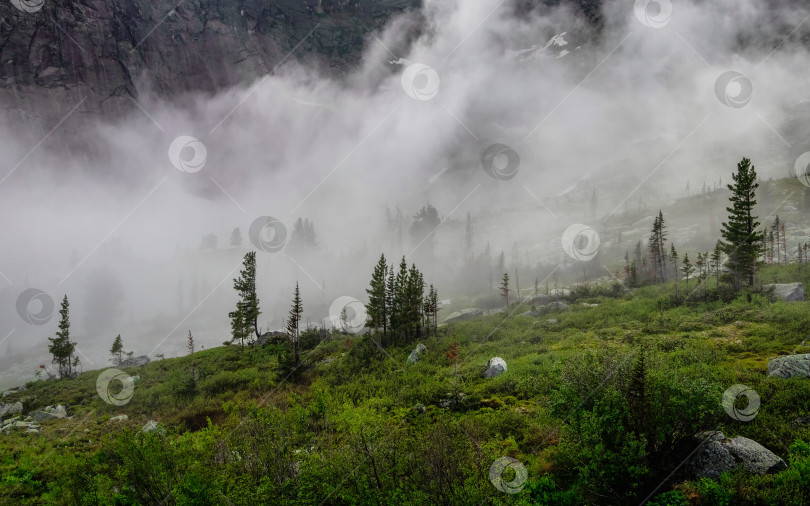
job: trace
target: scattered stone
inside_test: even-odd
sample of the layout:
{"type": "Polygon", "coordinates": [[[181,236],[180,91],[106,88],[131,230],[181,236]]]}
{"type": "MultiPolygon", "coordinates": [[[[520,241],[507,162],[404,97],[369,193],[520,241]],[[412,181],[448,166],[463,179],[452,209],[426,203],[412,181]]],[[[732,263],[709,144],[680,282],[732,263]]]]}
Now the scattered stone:
{"type": "Polygon", "coordinates": [[[38,434],[41,432],[36,428],[30,428],[26,430],[25,433],[32,434],[38,434]]]}
{"type": "Polygon", "coordinates": [[[407,364],[413,364],[418,362],[422,354],[426,352],[426,347],[420,342],[412,352],[411,352],[406,361],[407,364]]]}
{"type": "Polygon", "coordinates": [[[3,392],[2,397],[4,398],[10,395],[12,395],[18,393],[18,390],[16,389],[12,389],[3,392]]]}
{"type": "Polygon", "coordinates": [[[111,417],[109,421],[114,421],[118,422],[123,421],[127,421],[128,419],[128,415],[124,414],[113,417],[111,417]]]}
{"type": "Polygon", "coordinates": [[[126,359],[120,362],[117,367],[127,367],[144,366],[150,363],[150,359],[146,356],[135,357],[126,359]]]}
{"type": "Polygon", "coordinates": [[[10,425],[16,428],[30,428],[33,424],[33,422],[25,421],[16,421],[10,425]]]}
{"type": "Polygon", "coordinates": [[[552,310],[564,310],[568,308],[568,304],[562,301],[555,301],[550,303],[545,307],[552,310]]]}
{"type": "Polygon", "coordinates": [[[762,286],[764,291],[772,293],[774,297],[783,301],[792,302],[805,301],[803,283],[797,282],[798,283],[778,284],[770,284],[762,286]]]}
{"type": "Polygon", "coordinates": [[[478,308],[468,308],[462,310],[451,313],[445,320],[444,323],[453,323],[467,320],[483,315],[483,311],[478,308]]]}
{"type": "Polygon", "coordinates": [[[543,294],[537,294],[526,297],[523,302],[531,305],[535,305],[538,303],[543,303],[549,299],[550,299],[550,296],[543,294]]]}
{"type": "Polygon", "coordinates": [[[153,420],[149,420],[142,428],[141,431],[144,432],[152,432],[156,430],[157,430],[162,433],[164,429],[162,428],[158,422],[153,420]]]}
{"type": "Polygon", "coordinates": [[[558,322],[559,321],[555,318],[553,318],[546,320],[551,324],[557,324],[558,322]]]}
{"type": "Polygon", "coordinates": [[[697,434],[697,439],[706,441],[689,462],[688,467],[691,473],[697,478],[705,478],[716,479],[723,473],[739,467],[748,472],[761,475],[778,472],[786,468],[785,462],[772,452],[755,441],[741,436],[729,439],[717,430],[712,432],[697,434]]]}
{"type": "Polygon", "coordinates": [[[11,415],[22,414],[23,410],[23,404],[20,402],[16,402],[10,407],[6,413],[6,414],[11,415]]]}
{"type": "Polygon", "coordinates": [[[507,370],[507,365],[505,361],[500,357],[494,357],[489,360],[487,368],[484,372],[484,377],[489,378],[495,377],[501,374],[507,370]]]}
{"type": "Polygon", "coordinates": [[[521,317],[522,316],[536,317],[539,316],[539,311],[535,309],[536,310],[532,310],[521,313],[521,317]]]}
{"type": "Polygon", "coordinates": [[[58,419],[58,417],[50,413],[43,411],[33,411],[29,416],[36,422],[40,422],[46,420],[58,419]]]}
{"type": "Polygon", "coordinates": [[[785,379],[797,377],[806,378],[810,377],[810,354],[800,354],[796,355],[789,355],[783,356],[769,360],[768,365],[768,376],[772,376],[785,379]]]}
{"type": "Polygon", "coordinates": [[[426,408],[422,403],[418,403],[414,406],[414,410],[419,413],[424,413],[426,412],[426,408]]]}

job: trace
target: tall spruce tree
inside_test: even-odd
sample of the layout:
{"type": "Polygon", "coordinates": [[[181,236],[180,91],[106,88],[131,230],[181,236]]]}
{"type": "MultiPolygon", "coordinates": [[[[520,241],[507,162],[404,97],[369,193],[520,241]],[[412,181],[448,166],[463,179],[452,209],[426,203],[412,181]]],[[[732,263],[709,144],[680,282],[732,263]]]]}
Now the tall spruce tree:
{"type": "Polygon", "coordinates": [[[379,260],[373,271],[369,289],[366,290],[369,299],[369,303],[366,307],[368,318],[368,324],[372,329],[383,329],[383,345],[387,336],[388,320],[388,305],[386,285],[386,278],[387,268],[385,256],[382,254],[379,260]]]}
{"type": "Polygon", "coordinates": [[[509,278],[508,273],[505,272],[502,277],[500,288],[501,296],[505,298],[506,303],[506,307],[508,310],[509,302],[509,292],[511,291],[509,287],[509,278]]]}
{"type": "Polygon", "coordinates": [[[257,339],[260,335],[258,325],[258,318],[260,314],[259,301],[256,291],[256,254],[254,250],[245,254],[243,261],[243,268],[240,272],[240,277],[234,279],[234,289],[238,292],[239,296],[235,311],[229,313],[232,329],[232,340],[241,342],[243,348],[245,339],[254,331],[257,339]]]}
{"type": "Polygon", "coordinates": [[[58,326],[59,330],[54,338],[48,338],[51,343],[48,348],[52,356],[52,363],[57,364],[60,377],[68,377],[72,376],[72,358],[76,344],[70,341],[69,301],[66,295],[65,295],[61,304],[60,314],[61,318],[58,326]]]}
{"type": "Polygon", "coordinates": [[[723,251],[728,257],[728,264],[730,268],[735,289],[741,288],[743,279],[747,279],[749,286],[753,286],[756,262],[760,253],[762,232],[758,231],[760,224],[754,214],[756,203],[757,175],[754,167],[746,157],[737,166],[737,172],[731,175],[734,183],[727,186],[732,193],[729,199],[731,206],[726,209],[729,213],[728,221],[722,224],[723,251]]]}
{"type": "Polygon", "coordinates": [[[303,309],[298,282],[296,282],[295,289],[290,311],[288,316],[286,328],[287,332],[292,354],[292,366],[297,367],[300,363],[300,323],[303,313],[303,309]]]}
{"type": "Polygon", "coordinates": [[[114,340],[114,342],[110,350],[110,352],[116,360],[114,365],[120,364],[122,360],[123,348],[122,339],[119,333],[114,340]]]}

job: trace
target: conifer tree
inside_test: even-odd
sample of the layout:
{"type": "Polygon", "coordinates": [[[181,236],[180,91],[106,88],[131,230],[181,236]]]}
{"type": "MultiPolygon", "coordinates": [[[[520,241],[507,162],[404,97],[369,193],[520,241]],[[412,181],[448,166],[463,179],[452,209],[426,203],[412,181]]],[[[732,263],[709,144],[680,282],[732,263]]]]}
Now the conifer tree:
{"type": "Polygon", "coordinates": [[[686,279],[686,288],[688,291],[689,278],[693,270],[693,266],[688,257],[688,253],[685,253],[682,262],[681,271],[686,279]]]}
{"type": "Polygon", "coordinates": [[[259,301],[256,291],[256,254],[253,250],[245,254],[243,261],[243,268],[240,272],[240,277],[234,279],[234,289],[238,292],[239,296],[235,311],[230,313],[232,332],[232,341],[239,341],[244,349],[244,340],[254,332],[256,337],[260,337],[258,326],[258,318],[260,314],[259,301]]]}
{"type": "Polygon", "coordinates": [[[732,205],[726,209],[729,213],[728,221],[722,224],[723,249],[728,257],[728,264],[733,276],[734,288],[739,289],[742,285],[742,280],[747,278],[749,286],[753,286],[755,266],[760,253],[761,244],[761,232],[757,231],[760,225],[753,213],[756,203],[757,175],[754,167],[746,157],[737,166],[737,172],[731,175],[735,184],[727,186],[732,193],[729,199],[732,205]]]}
{"type": "Polygon", "coordinates": [[[676,281],[678,276],[678,254],[675,248],[674,243],[671,243],[671,246],[669,256],[669,261],[673,264],[674,270],[673,270],[676,281]]]}
{"type": "Polygon", "coordinates": [[[299,285],[296,281],[296,285],[290,311],[288,316],[286,328],[290,345],[292,349],[293,366],[296,367],[300,364],[300,323],[303,313],[302,301],[300,295],[299,285]]]}
{"type": "Polygon", "coordinates": [[[500,288],[501,296],[505,298],[506,302],[506,307],[508,310],[509,304],[509,292],[511,291],[509,287],[509,278],[508,273],[505,272],[502,277],[500,288]]]}
{"type": "Polygon", "coordinates": [[[110,352],[116,360],[115,365],[120,364],[122,360],[123,348],[122,339],[119,333],[114,340],[114,342],[110,350],[110,352]]]}
{"type": "Polygon", "coordinates": [[[384,255],[381,255],[380,259],[374,269],[370,284],[370,288],[366,290],[369,299],[369,303],[366,307],[369,327],[383,330],[383,345],[387,336],[388,320],[388,309],[386,287],[386,277],[387,267],[384,255]]]}
{"type": "Polygon", "coordinates": [[[388,308],[388,331],[394,336],[398,330],[399,326],[399,316],[395,303],[397,288],[394,265],[392,264],[388,266],[388,276],[386,284],[386,304],[388,308]]]}
{"type": "Polygon", "coordinates": [[[52,362],[58,365],[59,377],[70,377],[72,374],[72,358],[76,344],[70,341],[69,303],[66,294],[61,304],[60,314],[61,318],[58,326],[59,330],[54,338],[48,338],[51,343],[48,348],[52,356],[52,362]]]}

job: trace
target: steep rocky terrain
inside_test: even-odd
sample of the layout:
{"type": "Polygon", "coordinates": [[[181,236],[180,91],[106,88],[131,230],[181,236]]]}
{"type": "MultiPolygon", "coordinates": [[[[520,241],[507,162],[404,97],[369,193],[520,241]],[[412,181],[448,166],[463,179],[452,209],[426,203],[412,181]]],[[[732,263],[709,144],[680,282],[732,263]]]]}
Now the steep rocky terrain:
{"type": "Polygon", "coordinates": [[[17,4],[35,12],[26,12],[10,2],[0,2],[0,103],[5,109],[25,113],[70,108],[86,97],[81,109],[111,114],[133,106],[127,96],[135,97],[146,88],[164,97],[192,90],[213,91],[255,78],[268,72],[287,57],[315,60],[339,73],[345,72],[359,57],[365,36],[372,30],[380,27],[394,14],[418,6],[419,0],[362,0],[353,2],[314,0],[197,0],[144,2],[123,0],[41,0],[18,0],[17,4]]]}

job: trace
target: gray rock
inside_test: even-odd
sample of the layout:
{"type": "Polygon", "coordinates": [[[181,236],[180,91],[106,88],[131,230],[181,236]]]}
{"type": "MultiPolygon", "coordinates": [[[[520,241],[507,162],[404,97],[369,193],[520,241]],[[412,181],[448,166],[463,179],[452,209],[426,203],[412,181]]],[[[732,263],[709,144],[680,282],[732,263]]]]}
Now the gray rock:
{"type": "Polygon", "coordinates": [[[555,301],[550,303],[545,307],[551,310],[564,310],[568,308],[568,304],[562,301],[555,301]]]}
{"type": "Polygon", "coordinates": [[[453,323],[467,320],[483,315],[483,311],[478,308],[468,308],[462,310],[451,313],[445,320],[444,323],[453,323]]]}
{"type": "Polygon", "coordinates": [[[527,311],[523,313],[521,313],[521,317],[522,316],[536,317],[539,316],[539,311],[537,310],[530,310],[532,311],[527,311]]]}
{"type": "Polygon", "coordinates": [[[507,370],[507,365],[505,361],[500,357],[494,357],[489,360],[487,368],[484,372],[484,377],[489,378],[495,377],[501,374],[507,370]]]}
{"type": "Polygon", "coordinates": [[[2,419],[6,414],[11,407],[11,404],[1,403],[0,404],[0,419],[2,419]]]}
{"type": "Polygon", "coordinates": [[[523,301],[524,302],[531,305],[535,305],[539,303],[544,303],[550,299],[550,296],[543,294],[537,294],[526,297],[523,301]]]}
{"type": "Polygon", "coordinates": [[[805,301],[803,283],[797,282],[798,283],[778,284],[769,284],[763,286],[763,290],[767,292],[772,292],[775,298],[784,301],[792,302],[805,301]]]}
{"type": "Polygon", "coordinates": [[[423,344],[419,343],[415,348],[409,355],[406,361],[407,364],[412,364],[418,362],[422,354],[426,351],[426,347],[423,344]]]}
{"type": "Polygon", "coordinates": [[[33,411],[29,416],[36,422],[40,422],[46,420],[50,420],[59,418],[55,415],[44,411],[33,411]]]}
{"type": "Polygon", "coordinates": [[[557,324],[558,322],[559,321],[555,318],[553,318],[546,320],[551,324],[557,324]]]}
{"type": "Polygon", "coordinates": [[[2,397],[4,398],[10,395],[12,395],[18,393],[18,390],[14,389],[12,389],[3,392],[2,397]]]}
{"type": "Polygon", "coordinates": [[[786,379],[796,377],[806,378],[810,377],[810,354],[800,354],[796,355],[788,355],[779,357],[769,360],[768,367],[768,376],[772,376],[786,379]]]}
{"type": "Polygon", "coordinates": [[[724,472],[731,471],[739,467],[747,472],[762,475],[770,473],[774,473],[786,468],[785,462],[779,457],[769,450],[753,440],[740,436],[728,439],[719,431],[699,434],[695,438],[706,441],[688,463],[688,469],[694,477],[716,479],[724,472]]]}
{"type": "Polygon", "coordinates": [[[5,427],[13,425],[15,422],[20,420],[20,416],[15,416],[3,422],[2,421],[2,425],[5,429],[5,427]]]}
{"type": "Polygon", "coordinates": [[[33,422],[23,421],[15,421],[11,426],[15,428],[30,428],[33,424],[33,422]]]}
{"type": "Polygon", "coordinates": [[[157,431],[164,434],[165,430],[158,422],[153,420],[149,420],[141,429],[142,432],[150,432],[157,431]]]}
{"type": "Polygon", "coordinates": [[[146,356],[141,356],[137,357],[134,357],[126,359],[122,361],[118,364],[118,367],[129,367],[142,366],[146,365],[150,363],[150,359],[146,356]]]}
{"type": "Polygon", "coordinates": [[[127,421],[128,419],[128,415],[124,414],[123,414],[121,415],[120,415],[110,418],[109,421],[114,421],[118,422],[123,421],[127,421]]]}
{"type": "Polygon", "coordinates": [[[26,430],[25,433],[32,434],[38,434],[40,433],[39,429],[35,428],[30,428],[26,430]]]}
{"type": "Polygon", "coordinates": [[[414,410],[419,413],[424,413],[426,412],[426,408],[422,403],[418,403],[414,406],[414,410]]]}
{"type": "Polygon", "coordinates": [[[23,411],[23,404],[20,402],[16,402],[7,410],[6,414],[11,415],[21,414],[23,411]]]}
{"type": "Polygon", "coordinates": [[[67,413],[66,408],[62,405],[58,405],[49,412],[57,418],[62,419],[67,417],[67,413]]]}

